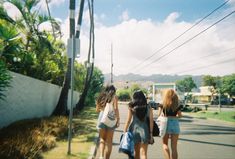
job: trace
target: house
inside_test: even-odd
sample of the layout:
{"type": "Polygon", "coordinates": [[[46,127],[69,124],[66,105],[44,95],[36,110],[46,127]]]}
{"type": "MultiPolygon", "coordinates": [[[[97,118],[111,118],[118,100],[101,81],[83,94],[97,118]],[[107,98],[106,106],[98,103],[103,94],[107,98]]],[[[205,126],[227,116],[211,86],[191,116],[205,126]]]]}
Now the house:
{"type": "Polygon", "coordinates": [[[195,103],[211,103],[213,100],[213,96],[217,96],[217,94],[215,94],[213,95],[211,90],[214,88],[211,86],[201,86],[203,87],[199,87],[200,92],[194,92],[190,93],[192,96],[192,102],[195,103]]]}

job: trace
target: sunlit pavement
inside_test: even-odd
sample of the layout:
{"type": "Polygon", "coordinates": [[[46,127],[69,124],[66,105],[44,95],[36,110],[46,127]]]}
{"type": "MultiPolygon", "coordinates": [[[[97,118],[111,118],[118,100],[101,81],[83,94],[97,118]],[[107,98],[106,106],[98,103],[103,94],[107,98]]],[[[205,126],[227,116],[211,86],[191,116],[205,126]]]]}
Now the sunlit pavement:
{"type": "MultiPolygon", "coordinates": [[[[181,133],[179,141],[178,146],[179,159],[234,159],[235,155],[235,124],[229,124],[222,122],[212,120],[198,119],[186,115],[180,120],[181,126],[181,133]]],[[[119,105],[119,109],[120,113],[121,121],[120,127],[114,132],[113,148],[111,156],[111,159],[124,159],[129,158],[124,154],[118,152],[120,136],[122,132],[127,115],[127,105],[123,103],[119,105]]],[[[148,159],[163,159],[162,147],[161,138],[159,137],[154,137],[155,141],[154,145],[149,145],[148,152],[148,159]]],[[[156,112],[154,109],[154,115],[156,118],[156,112]]]]}

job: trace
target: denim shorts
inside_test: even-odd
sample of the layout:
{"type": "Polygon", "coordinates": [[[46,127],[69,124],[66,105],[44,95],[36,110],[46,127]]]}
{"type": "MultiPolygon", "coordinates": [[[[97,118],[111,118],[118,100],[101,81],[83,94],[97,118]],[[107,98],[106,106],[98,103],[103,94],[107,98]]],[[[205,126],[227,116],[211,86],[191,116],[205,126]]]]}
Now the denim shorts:
{"type": "Polygon", "coordinates": [[[179,120],[176,118],[168,118],[167,125],[166,134],[179,134],[180,133],[179,120]]]}

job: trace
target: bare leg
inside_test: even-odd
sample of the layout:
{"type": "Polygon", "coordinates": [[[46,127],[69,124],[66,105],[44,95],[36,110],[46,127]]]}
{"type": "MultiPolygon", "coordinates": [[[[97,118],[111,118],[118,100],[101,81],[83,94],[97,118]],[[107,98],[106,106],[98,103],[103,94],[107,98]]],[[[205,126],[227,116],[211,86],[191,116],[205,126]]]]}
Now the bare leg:
{"type": "Polygon", "coordinates": [[[105,143],[106,137],[106,133],[105,129],[100,129],[99,133],[100,137],[100,142],[99,147],[100,153],[100,157],[104,157],[105,143]]]}
{"type": "Polygon", "coordinates": [[[112,144],[114,131],[112,130],[107,130],[106,137],[106,144],[107,144],[106,148],[105,159],[109,159],[112,151],[112,144]]]}
{"type": "Polygon", "coordinates": [[[140,144],[135,144],[134,149],[135,149],[134,158],[136,159],[140,159],[140,144]]]}
{"type": "Polygon", "coordinates": [[[178,159],[177,144],[178,139],[179,135],[178,134],[175,134],[171,135],[171,142],[172,156],[171,154],[172,158],[173,159],[178,159]]]}
{"type": "Polygon", "coordinates": [[[165,159],[170,159],[170,151],[168,145],[169,134],[167,134],[162,138],[163,146],[163,151],[165,159]]]}
{"type": "Polygon", "coordinates": [[[140,158],[143,159],[147,159],[147,152],[148,144],[141,144],[140,147],[140,158]]]}

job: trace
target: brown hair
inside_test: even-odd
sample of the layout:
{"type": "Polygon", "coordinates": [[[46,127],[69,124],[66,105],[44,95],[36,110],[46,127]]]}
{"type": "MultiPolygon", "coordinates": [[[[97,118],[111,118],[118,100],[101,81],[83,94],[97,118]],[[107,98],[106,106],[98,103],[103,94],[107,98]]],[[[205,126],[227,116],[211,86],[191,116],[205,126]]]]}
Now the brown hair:
{"type": "Polygon", "coordinates": [[[147,108],[147,100],[143,92],[139,90],[137,91],[135,91],[133,95],[133,99],[129,104],[130,109],[131,107],[132,113],[135,113],[138,119],[142,121],[145,119],[147,108]]]}
{"type": "Polygon", "coordinates": [[[168,109],[170,109],[174,111],[177,109],[178,105],[178,100],[179,102],[178,96],[174,90],[173,89],[170,89],[166,90],[166,91],[164,95],[163,104],[163,108],[170,110],[168,109]]]}
{"type": "Polygon", "coordinates": [[[109,85],[105,87],[105,88],[99,95],[96,102],[96,106],[98,109],[99,110],[103,110],[106,105],[106,103],[110,103],[115,95],[116,91],[116,89],[113,85],[109,85]]]}

